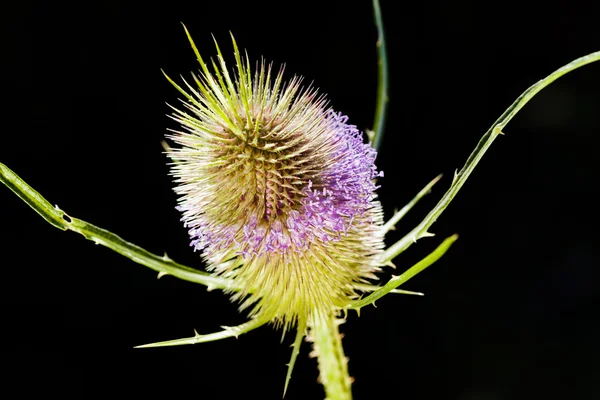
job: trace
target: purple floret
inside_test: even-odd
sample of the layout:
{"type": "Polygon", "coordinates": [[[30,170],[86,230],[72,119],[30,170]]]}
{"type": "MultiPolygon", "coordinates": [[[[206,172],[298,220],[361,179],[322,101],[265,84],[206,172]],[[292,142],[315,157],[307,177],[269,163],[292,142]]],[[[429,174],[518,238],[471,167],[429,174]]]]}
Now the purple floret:
{"type": "Polygon", "coordinates": [[[193,239],[191,245],[197,250],[204,250],[206,254],[225,249],[234,244],[244,258],[259,256],[265,253],[287,254],[291,252],[304,253],[316,239],[322,242],[335,242],[345,235],[357,216],[361,216],[372,207],[376,188],[375,179],[384,175],[377,171],[375,164],[377,153],[370,145],[363,142],[362,133],[353,125],[347,124],[348,117],[329,110],[327,117],[329,125],[327,132],[333,145],[330,157],[334,162],[327,164],[319,175],[316,185],[311,179],[302,191],[303,196],[300,200],[300,207],[290,212],[284,222],[276,220],[269,225],[263,224],[257,216],[252,216],[241,226],[231,226],[209,231],[209,224],[203,224],[201,216],[189,232],[193,239]]]}

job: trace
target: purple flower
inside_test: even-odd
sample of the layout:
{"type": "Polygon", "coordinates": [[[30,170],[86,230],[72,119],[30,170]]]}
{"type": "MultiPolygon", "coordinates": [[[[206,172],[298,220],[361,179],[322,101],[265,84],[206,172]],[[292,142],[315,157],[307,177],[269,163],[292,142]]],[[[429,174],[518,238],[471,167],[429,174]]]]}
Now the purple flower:
{"type": "Polygon", "coordinates": [[[375,193],[375,179],[383,175],[375,167],[376,151],[363,141],[362,133],[354,126],[348,124],[348,118],[329,109],[324,98],[311,88],[302,89],[300,78],[295,77],[285,85],[281,71],[274,75],[271,67],[261,63],[252,73],[249,60],[241,56],[234,41],[234,51],[237,67],[233,78],[229,72],[220,51],[211,71],[194,46],[201,68],[200,74],[194,77],[195,85],[186,83],[186,90],[173,83],[186,97],[183,110],[175,109],[174,117],[183,128],[168,136],[181,147],[169,151],[184,224],[189,230],[192,246],[201,252],[210,272],[233,279],[242,290],[233,293],[233,299],[241,301],[241,308],[252,307],[250,313],[289,327],[300,320],[307,321],[316,313],[328,313],[347,304],[356,294],[354,285],[374,278],[379,266],[375,258],[383,250],[382,210],[375,193]]]}

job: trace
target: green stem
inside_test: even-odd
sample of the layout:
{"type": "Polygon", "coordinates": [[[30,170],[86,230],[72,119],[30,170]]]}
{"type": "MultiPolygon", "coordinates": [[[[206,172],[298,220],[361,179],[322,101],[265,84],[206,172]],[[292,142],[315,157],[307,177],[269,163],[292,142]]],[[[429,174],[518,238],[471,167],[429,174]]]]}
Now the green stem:
{"type": "Polygon", "coordinates": [[[396,289],[396,288],[421,272],[441,258],[458,238],[458,234],[456,234],[444,240],[434,251],[399,276],[394,276],[382,287],[376,290],[365,298],[351,302],[347,307],[349,309],[353,309],[359,311],[363,307],[370,304],[374,304],[376,300],[377,300],[396,289]]]}
{"type": "Polygon", "coordinates": [[[184,280],[205,285],[210,289],[230,289],[235,288],[230,280],[213,276],[205,272],[199,271],[175,262],[169,258],[166,254],[162,257],[151,253],[138,246],[128,242],[108,231],[79,219],[71,217],[57,207],[56,208],[4,164],[0,163],[0,180],[48,222],[55,227],[64,231],[69,230],[82,234],[85,238],[109,248],[137,263],[141,264],[159,272],[159,277],[163,275],[168,274],[184,280]]]}
{"type": "Polygon", "coordinates": [[[195,335],[191,337],[152,343],[143,345],[135,346],[135,348],[143,348],[162,347],[186,345],[191,345],[224,339],[233,337],[237,338],[238,336],[251,331],[269,322],[267,319],[261,318],[254,318],[240,325],[231,327],[222,327],[223,330],[209,334],[201,335],[194,331],[195,335]]]}
{"type": "Polygon", "coordinates": [[[378,36],[377,46],[378,62],[378,81],[375,116],[371,141],[375,149],[379,151],[383,137],[387,112],[387,107],[389,99],[388,92],[388,67],[386,46],[383,25],[383,20],[379,0],[373,0],[374,15],[378,36]]]}
{"type": "Polygon", "coordinates": [[[310,339],[313,340],[315,353],[318,359],[318,365],[320,373],[320,381],[323,385],[326,393],[326,400],[352,400],[351,385],[352,380],[350,377],[348,371],[347,359],[344,354],[338,327],[344,321],[336,318],[333,314],[327,316],[316,316],[311,325],[310,339]]]}
{"type": "Polygon", "coordinates": [[[600,50],[577,59],[557,70],[545,78],[536,83],[523,92],[515,101],[500,117],[483,136],[461,170],[455,176],[451,186],[439,202],[429,213],[422,222],[404,237],[387,249],[382,256],[381,264],[386,264],[409,247],[419,239],[428,236],[433,236],[427,231],[448,206],[466,181],[476,166],[498,135],[503,134],[502,130],[523,107],[538,93],[543,89],[562,76],[582,66],[600,60],[600,50]]]}

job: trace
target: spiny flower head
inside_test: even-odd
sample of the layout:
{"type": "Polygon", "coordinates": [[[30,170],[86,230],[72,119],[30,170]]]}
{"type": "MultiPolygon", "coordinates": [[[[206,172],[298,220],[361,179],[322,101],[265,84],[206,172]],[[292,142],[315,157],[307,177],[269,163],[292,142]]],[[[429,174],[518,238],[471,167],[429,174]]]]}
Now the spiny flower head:
{"type": "Polygon", "coordinates": [[[183,127],[168,137],[181,146],[169,151],[183,220],[192,239],[191,245],[201,252],[209,271],[237,282],[233,298],[241,302],[241,308],[251,307],[251,315],[289,326],[299,321],[306,322],[316,313],[328,313],[347,304],[356,294],[355,285],[374,278],[379,266],[376,257],[383,250],[382,210],[375,193],[375,179],[380,176],[375,167],[376,152],[370,145],[363,143],[362,133],[348,123],[348,118],[329,109],[324,98],[311,88],[302,89],[300,78],[294,77],[287,85],[283,81],[283,69],[273,75],[272,66],[261,62],[253,73],[247,56],[241,56],[234,39],[233,44],[237,67],[232,77],[217,44],[217,61],[211,60],[212,71],[204,61],[187,33],[201,66],[201,73],[194,76],[195,86],[185,82],[186,90],[171,81],[187,99],[184,110],[175,109],[173,116],[183,127]]]}

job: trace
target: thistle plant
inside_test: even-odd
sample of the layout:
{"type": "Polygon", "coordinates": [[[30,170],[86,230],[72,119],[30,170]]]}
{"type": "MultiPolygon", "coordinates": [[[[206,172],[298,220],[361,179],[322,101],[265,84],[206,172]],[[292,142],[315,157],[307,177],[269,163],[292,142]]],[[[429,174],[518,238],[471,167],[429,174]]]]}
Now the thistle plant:
{"type": "Polygon", "coordinates": [[[188,37],[202,67],[202,76],[194,77],[196,86],[186,84],[188,92],[171,81],[187,99],[184,110],[175,109],[174,117],[184,129],[169,136],[180,147],[166,151],[172,161],[184,224],[189,230],[194,249],[200,250],[209,270],[218,276],[231,280],[235,288],[229,288],[233,299],[241,301],[241,309],[249,308],[254,326],[269,322],[283,326],[284,331],[296,326],[301,333],[320,316],[345,307],[358,293],[357,284],[368,284],[380,267],[378,258],[383,248],[383,213],[380,203],[375,200],[375,180],[380,175],[374,164],[376,152],[369,144],[363,143],[362,134],[343,116],[327,108],[323,97],[310,88],[301,89],[301,78],[294,78],[286,85],[282,83],[282,70],[276,74],[263,62],[252,77],[250,60],[241,56],[234,39],[233,44],[237,68],[235,77],[231,77],[218,46],[218,63],[212,73],[206,65],[188,33],[188,37]]]}
{"type": "Polygon", "coordinates": [[[385,249],[384,237],[419,200],[431,190],[440,177],[436,177],[386,223],[376,192],[383,173],[376,168],[377,151],[383,138],[387,98],[387,63],[381,13],[375,0],[375,19],[378,30],[379,82],[375,123],[372,131],[367,131],[368,142],[348,117],[334,111],[323,96],[297,76],[284,83],[283,71],[262,60],[256,63],[240,51],[232,35],[232,43],[235,65],[230,67],[216,42],[216,58],[204,59],[184,26],[185,33],[200,65],[200,73],[192,75],[192,80],[166,78],[183,96],[182,106],[173,108],[172,119],[179,125],[166,136],[173,146],[165,143],[165,152],[169,159],[183,224],[189,233],[193,249],[199,252],[206,266],[206,272],[179,264],[167,257],[152,254],[103,229],[71,216],[51,204],[4,165],[0,163],[0,180],[51,224],[60,229],[74,231],[164,275],[169,275],[224,291],[249,318],[246,322],[217,332],[137,346],[141,348],[195,344],[239,336],[268,323],[284,332],[296,331],[283,392],[285,396],[303,338],[312,342],[327,400],[351,399],[351,380],[338,329],[349,310],[359,311],[389,293],[420,294],[398,288],[439,259],[457,239],[457,234],[443,240],[433,252],[403,273],[380,286],[376,284],[380,270],[394,265],[394,259],[419,239],[432,236],[429,229],[457,194],[487,149],[519,110],[542,89],[566,73],[600,59],[599,51],[569,63],[527,89],[484,135],[462,169],[455,174],[450,187],[439,202],[415,228],[397,242],[385,249]]]}

